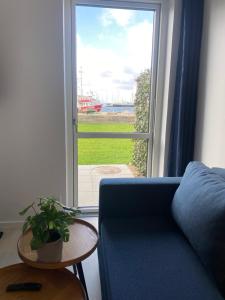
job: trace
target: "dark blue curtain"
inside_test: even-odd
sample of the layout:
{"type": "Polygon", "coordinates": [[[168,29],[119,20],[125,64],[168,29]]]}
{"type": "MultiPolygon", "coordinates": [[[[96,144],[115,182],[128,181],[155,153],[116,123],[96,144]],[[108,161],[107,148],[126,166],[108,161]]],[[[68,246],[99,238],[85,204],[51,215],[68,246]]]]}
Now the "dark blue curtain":
{"type": "Polygon", "coordinates": [[[181,29],[178,56],[175,90],[172,116],[170,141],[168,157],[168,176],[182,176],[187,165],[193,158],[194,148],[195,128],[197,101],[198,78],[202,30],[204,0],[183,0],[182,8],[181,29]]]}

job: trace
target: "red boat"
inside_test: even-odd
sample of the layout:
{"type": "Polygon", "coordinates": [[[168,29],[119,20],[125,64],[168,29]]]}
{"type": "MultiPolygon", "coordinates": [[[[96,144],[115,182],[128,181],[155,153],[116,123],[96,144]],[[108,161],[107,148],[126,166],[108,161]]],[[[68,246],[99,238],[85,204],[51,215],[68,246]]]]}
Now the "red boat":
{"type": "Polygon", "coordinates": [[[102,108],[102,104],[100,103],[95,99],[91,96],[78,96],[78,112],[86,113],[89,112],[100,112],[102,108]]]}

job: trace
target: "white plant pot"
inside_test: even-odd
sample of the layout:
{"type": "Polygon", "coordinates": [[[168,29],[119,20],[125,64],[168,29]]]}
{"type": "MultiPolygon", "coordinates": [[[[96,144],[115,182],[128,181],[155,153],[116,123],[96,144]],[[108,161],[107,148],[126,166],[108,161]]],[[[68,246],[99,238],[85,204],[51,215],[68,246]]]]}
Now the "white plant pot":
{"type": "Polygon", "coordinates": [[[47,243],[37,250],[38,258],[39,261],[44,262],[57,262],[61,261],[62,257],[62,254],[63,242],[61,238],[57,240],[56,241],[47,243]]]}

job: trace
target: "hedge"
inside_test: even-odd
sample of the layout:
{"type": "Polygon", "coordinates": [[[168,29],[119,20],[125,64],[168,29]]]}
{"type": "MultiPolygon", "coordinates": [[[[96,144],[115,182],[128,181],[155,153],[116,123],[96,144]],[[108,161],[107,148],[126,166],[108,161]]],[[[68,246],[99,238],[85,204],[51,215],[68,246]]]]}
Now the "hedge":
{"type": "MultiPolygon", "coordinates": [[[[141,73],[136,80],[137,82],[137,87],[134,104],[135,108],[136,118],[134,126],[136,131],[142,133],[148,132],[149,118],[150,88],[151,84],[150,83],[151,79],[150,75],[150,71],[151,70],[147,69],[141,73]]],[[[147,158],[148,152],[147,141],[142,139],[134,139],[134,148],[132,160],[138,171],[140,176],[146,176],[147,165],[147,158]]]]}

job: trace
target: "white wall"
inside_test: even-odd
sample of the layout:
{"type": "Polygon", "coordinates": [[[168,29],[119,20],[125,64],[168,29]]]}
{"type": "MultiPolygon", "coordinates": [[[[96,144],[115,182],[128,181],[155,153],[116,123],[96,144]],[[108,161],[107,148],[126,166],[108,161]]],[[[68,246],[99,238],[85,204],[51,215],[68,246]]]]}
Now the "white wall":
{"type": "Polygon", "coordinates": [[[201,64],[199,86],[199,100],[197,118],[197,122],[195,148],[195,159],[200,160],[210,166],[218,166],[225,167],[225,0],[205,0],[205,7],[204,26],[201,56],[201,64]]]}
{"type": "Polygon", "coordinates": [[[0,221],[14,221],[19,220],[18,211],[38,196],[53,194],[65,198],[66,177],[65,172],[65,149],[63,75],[63,51],[62,4],[61,0],[0,0],[0,221]]]}

